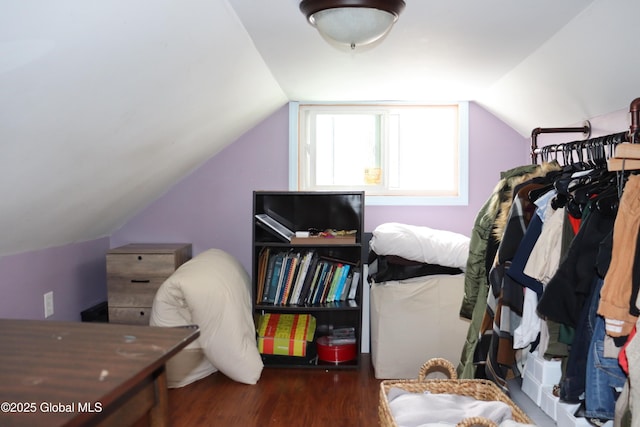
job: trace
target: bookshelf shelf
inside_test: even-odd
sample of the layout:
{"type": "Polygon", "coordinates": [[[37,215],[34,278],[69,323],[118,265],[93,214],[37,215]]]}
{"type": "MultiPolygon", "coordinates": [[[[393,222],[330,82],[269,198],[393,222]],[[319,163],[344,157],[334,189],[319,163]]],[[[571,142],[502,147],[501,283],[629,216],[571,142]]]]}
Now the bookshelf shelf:
{"type": "Polygon", "coordinates": [[[326,311],[336,310],[345,311],[361,311],[361,306],[356,304],[352,305],[344,302],[336,302],[334,303],[299,305],[287,305],[265,304],[255,304],[254,307],[255,311],[259,311],[270,312],[274,310],[284,310],[292,312],[301,312],[326,311]]]}
{"type": "Polygon", "coordinates": [[[256,318],[268,313],[293,314],[311,314],[316,320],[317,328],[312,342],[308,343],[307,353],[304,357],[263,354],[264,366],[350,369],[359,367],[362,326],[362,238],[364,219],[364,192],[337,192],[255,191],[253,196],[252,257],[252,291],[253,311],[256,318]],[[317,337],[329,334],[331,330],[346,327],[355,330],[356,359],[339,363],[323,362],[318,359],[315,346],[317,337]],[[321,236],[308,238],[295,238],[295,231],[318,230],[321,236]],[[320,237],[332,233],[336,236],[348,235],[348,237],[320,237]]]}

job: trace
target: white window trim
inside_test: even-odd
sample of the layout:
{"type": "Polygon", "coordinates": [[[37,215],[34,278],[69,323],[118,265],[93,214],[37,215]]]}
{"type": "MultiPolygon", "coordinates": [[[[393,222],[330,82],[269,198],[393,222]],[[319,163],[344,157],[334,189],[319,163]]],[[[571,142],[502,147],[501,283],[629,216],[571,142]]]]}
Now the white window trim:
{"type": "MultiPolygon", "coordinates": [[[[460,134],[458,165],[460,173],[460,192],[459,196],[445,197],[415,196],[365,196],[365,205],[394,206],[461,206],[468,205],[469,177],[469,102],[458,102],[459,122],[459,136],[460,134]]],[[[298,124],[299,102],[289,102],[289,189],[294,191],[298,189],[298,137],[299,133],[298,124]]],[[[411,105],[416,103],[380,102],[381,104],[396,105],[411,105]]],[[[334,102],[327,102],[324,104],[337,104],[334,102]]],[[[313,102],[313,104],[322,104],[322,102],[313,102]]],[[[372,104],[362,102],[363,105],[372,104]]],[[[347,104],[354,105],[353,101],[347,104]]]]}

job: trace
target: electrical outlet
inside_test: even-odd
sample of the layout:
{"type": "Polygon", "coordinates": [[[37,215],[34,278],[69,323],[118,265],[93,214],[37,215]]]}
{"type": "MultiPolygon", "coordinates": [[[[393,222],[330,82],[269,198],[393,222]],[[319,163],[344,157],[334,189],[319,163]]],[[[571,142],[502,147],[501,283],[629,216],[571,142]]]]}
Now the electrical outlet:
{"type": "Polygon", "coordinates": [[[50,291],[44,294],[44,315],[46,319],[54,314],[54,308],[53,291],[50,291]]]}

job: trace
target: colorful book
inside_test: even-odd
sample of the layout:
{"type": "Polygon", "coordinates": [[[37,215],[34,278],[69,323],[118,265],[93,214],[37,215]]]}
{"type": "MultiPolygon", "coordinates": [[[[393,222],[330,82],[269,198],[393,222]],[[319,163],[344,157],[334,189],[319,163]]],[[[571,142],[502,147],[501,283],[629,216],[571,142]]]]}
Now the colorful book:
{"type": "Polygon", "coordinates": [[[319,275],[316,282],[314,284],[314,290],[313,295],[310,300],[310,304],[315,304],[319,302],[321,298],[324,287],[324,283],[327,275],[330,268],[330,264],[326,261],[321,261],[320,265],[322,267],[319,275]]]}
{"type": "Polygon", "coordinates": [[[328,293],[331,284],[337,268],[337,265],[333,263],[329,263],[329,268],[326,276],[322,284],[322,290],[319,297],[318,303],[325,303],[328,293]]]}
{"type": "Polygon", "coordinates": [[[328,293],[327,291],[326,302],[332,302],[335,300],[335,296],[338,288],[338,285],[342,277],[342,272],[344,268],[344,264],[334,264],[334,273],[330,285],[328,293]]]}
{"type": "Polygon", "coordinates": [[[270,254],[267,267],[267,271],[262,287],[264,288],[262,294],[262,303],[269,303],[269,297],[275,264],[276,258],[277,258],[276,254],[270,254]]]}
{"type": "Polygon", "coordinates": [[[289,262],[287,275],[284,282],[282,294],[280,300],[280,304],[287,304],[289,300],[291,291],[295,281],[296,276],[298,272],[299,267],[299,263],[300,253],[295,253],[290,255],[290,260],[289,262]]]}
{"type": "Polygon", "coordinates": [[[267,313],[259,317],[257,330],[258,340],[257,338],[259,353],[266,354],[306,357],[307,343],[313,341],[316,327],[316,318],[309,314],[293,314],[267,313]]]}
{"type": "Polygon", "coordinates": [[[274,299],[274,304],[281,304],[282,292],[289,273],[291,262],[290,254],[286,253],[283,258],[282,267],[281,267],[279,276],[276,288],[276,291],[274,299]]]}
{"type": "Polygon", "coordinates": [[[258,268],[257,277],[256,281],[257,285],[255,300],[257,304],[261,303],[263,301],[264,287],[268,270],[270,249],[267,246],[261,249],[259,256],[258,268]]]}
{"type": "Polygon", "coordinates": [[[298,304],[303,286],[313,257],[314,253],[313,251],[307,251],[301,258],[294,285],[289,299],[287,304],[293,305],[298,304]]]}
{"type": "Polygon", "coordinates": [[[306,278],[302,289],[298,304],[302,305],[310,303],[315,290],[315,285],[317,282],[322,266],[320,262],[318,257],[314,255],[306,278]]]}
{"type": "Polygon", "coordinates": [[[350,269],[351,265],[345,264],[342,269],[340,278],[337,284],[337,287],[333,297],[332,301],[342,301],[346,299],[342,297],[343,295],[343,289],[346,287],[347,277],[349,277],[350,269]]]}
{"type": "Polygon", "coordinates": [[[275,303],[275,300],[278,288],[278,284],[280,279],[285,254],[281,252],[274,255],[274,263],[272,275],[269,285],[269,291],[266,299],[264,302],[272,304],[275,303]]]}

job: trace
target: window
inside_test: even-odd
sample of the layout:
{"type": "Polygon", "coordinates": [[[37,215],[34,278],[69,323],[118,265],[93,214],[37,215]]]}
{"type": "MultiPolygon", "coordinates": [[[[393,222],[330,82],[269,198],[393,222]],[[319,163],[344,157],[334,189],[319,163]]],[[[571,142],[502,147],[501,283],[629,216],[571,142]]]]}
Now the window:
{"type": "Polygon", "coordinates": [[[342,190],[365,190],[367,204],[412,205],[465,205],[468,200],[468,105],[464,103],[441,105],[379,104],[319,104],[291,103],[290,114],[291,135],[290,148],[290,189],[303,191],[342,190]]]}

